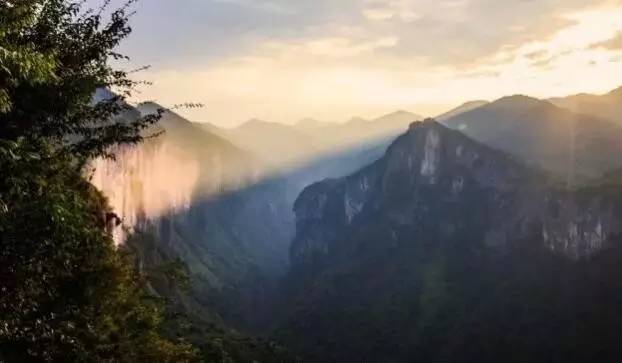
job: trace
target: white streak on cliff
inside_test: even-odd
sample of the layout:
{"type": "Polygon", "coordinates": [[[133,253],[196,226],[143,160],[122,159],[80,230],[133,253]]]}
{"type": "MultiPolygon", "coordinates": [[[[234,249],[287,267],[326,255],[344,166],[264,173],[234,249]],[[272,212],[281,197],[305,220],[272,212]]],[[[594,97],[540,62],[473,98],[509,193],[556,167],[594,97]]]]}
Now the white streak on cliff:
{"type": "Polygon", "coordinates": [[[424,149],[424,157],[421,166],[420,172],[422,176],[430,178],[430,182],[432,183],[436,182],[434,177],[436,173],[438,164],[440,160],[440,136],[436,130],[430,129],[426,136],[426,141],[424,149]]]}

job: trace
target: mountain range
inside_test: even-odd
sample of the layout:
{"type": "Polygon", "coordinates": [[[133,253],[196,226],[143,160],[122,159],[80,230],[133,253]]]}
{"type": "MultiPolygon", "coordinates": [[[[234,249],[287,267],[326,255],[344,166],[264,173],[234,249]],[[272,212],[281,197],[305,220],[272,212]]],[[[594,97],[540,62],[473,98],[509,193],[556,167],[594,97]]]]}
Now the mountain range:
{"type": "MultiPolygon", "coordinates": [[[[287,269],[289,245],[294,233],[293,202],[304,187],[319,178],[344,176],[380,156],[390,139],[344,149],[325,157],[304,147],[310,137],[292,127],[254,120],[236,129],[236,138],[225,139],[225,130],[207,128],[205,124],[192,123],[170,110],[164,112],[159,123],[145,132],[147,139],[143,144],[115,149],[116,160],[100,159],[93,162],[91,180],[107,197],[112,208],[122,221],[122,227],[114,229],[115,241],[132,245],[147,268],[178,260],[186,265],[192,282],[190,293],[168,290],[166,282],[154,287],[165,295],[172,295],[181,308],[212,321],[224,320],[234,325],[249,326],[262,316],[254,311],[256,303],[287,269]],[[289,163],[291,159],[269,160],[268,154],[294,156],[294,150],[301,150],[295,169],[289,163]],[[233,143],[248,140],[244,150],[233,143]]],[[[144,103],[121,116],[130,119],[164,110],[159,104],[144,103]]]]}
{"type": "Polygon", "coordinates": [[[566,108],[574,112],[583,114],[592,115],[600,118],[609,120],[619,125],[622,125],[622,86],[605,94],[601,95],[585,94],[586,93],[560,98],[553,98],[548,101],[560,107],[566,108]]]}
{"type": "Polygon", "coordinates": [[[607,315],[622,295],[611,290],[620,285],[614,276],[621,272],[613,256],[622,257],[622,185],[610,188],[594,187],[572,192],[538,169],[532,169],[513,156],[483,145],[432,120],[412,125],[408,132],[398,137],[381,159],[346,177],[318,182],[303,190],[295,205],[297,233],[291,248],[291,268],[282,309],[286,309],[277,336],[311,361],[334,362],[372,361],[403,362],[442,362],[609,361],[619,345],[612,338],[619,325],[607,315]],[[608,293],[612,297],[597,304],[595,299],[608,293]]]}
{"type": "Polygon", "coordinates": [[[444,124],[460,131],[472,138],[486,144],[513,154],[530,163],[554,172],[571,184],[587,178],[597,178],[607,171],[622,166],[622,161],[612,156],[622,153],[622,128],[614,123],[591,115],[575,113],[546,101],[519,95],[503,98],[463,113],[442,120],[444,124]]]}
{"type": "MultiPolygon", "coordinates": [[[[211,318],[221,315],[216,298],[205,299],[225,292],[233,286],[244,286],[248,278],[270,277],[284,272],[287,265],[287,252],[293,229],[290,207],[283,192],[286,187],[284,180],[264,177],[265,166],[256,157],[218,136],[205,131],[171,111],[166,111],[157,126],[145,132],[150,135],[159,134],[136,146],[129,146],[116,150],[116,160],[99,159],[93,163],[94,171],[91,180],[107,197],[112,208],[122,220],[122,227],[115,230],[116,243],[129,243],[135,247],[145,266],[152,266],[169,261],[181,260],[187,267],[193,282],[190,297],[179,298],[178,302],[186,309],[211,318]]],[[[134,116],[152,113],[161,108],[158,104],[143,104],[134,110],[134,116]]]]}
{"type": "MultiPolygon", "coordinates": [[[[116,160],[95,160],[92,182],[104,192],[125,227],[115,229],[116,241],[132,246],[146,271],[171,261],[182,262],[190,277],[189,291],[172,288],[166,280],[152,280],[152,288],[195,317],[252,333],[274,337],[309,361],[457,361],[518,361],[602,361],[587,344],[610,354],[616,345],[609,338],[619,325],[606,314],[618,297],[616,257],[620,254],[622,211],[622,141],[622,132],[613,106],[605,113],[571,107],[573,98],[544,100],[518,95],[495,100],[469,102],[438,116],[438,122],[403,110],[370,120],[359,118],[337,124],[308,119],[289,125],[253,120],[231,129],[189,121],[169,110],[158,125],[146,132],[154,136],[142,144],[116,150],[116,160]],[[572,318],[580,313],[588,317],[578,322],[572,318]],[[562,345],[551,346],[550,336],[562,345]]],[[[143,104],[119,117],[133,118],[162,109],[158,104],[143,104]]],[[[580,96],[612,105],[616,91],[604,96],[580,96]]]]}
{"type": "Polygon", "coordinates": [[[422,119],[421,116],[405,111],[399,111],[370,120],[359,118],[354,118],[344,123],[336,123],[322,122],[311,119],[304,119],[293,125],[288,125],[254,119],[250,120],[235,128],[231,129],[220,128],[208,123],[199,123],[198,125],[208,131],[226,138],[239,147],[250,152],[279,169],[293,168],[322,156],[333,154],[367,143],[374,143],[382,139],[386,140],[395,137],[405,129],[411,122],[422,119]]]}

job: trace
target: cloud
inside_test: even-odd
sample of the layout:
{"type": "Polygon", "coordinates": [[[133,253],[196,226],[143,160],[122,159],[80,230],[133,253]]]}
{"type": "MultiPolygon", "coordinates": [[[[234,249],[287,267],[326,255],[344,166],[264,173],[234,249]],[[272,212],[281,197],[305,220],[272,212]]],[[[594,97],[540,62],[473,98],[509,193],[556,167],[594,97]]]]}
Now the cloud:
{"type": "Polygon", "coordinates": [[[264,49],[281,52],[280,57],[285,53],[290,53],[289,56],[300,54],[304,56],[313,57],[339,58],[352,57],[366,53],[371,53],[380,49],[395,47],[400,40],[394,36],[387,36],[373,39],[358,40],[346,37],[336,37],[322,38],[299,42],[268,42],[263,45],[264,49]]]}
{"type": "Polygon", "coordinates": [[[231,4],[239,6],[247,7],[261,11],[283,14],[292,14],[296,12],[296,8],[289,4],[277,1],[263,0],[211,0],[215,3],[231,4]]]}
{"type": "Polygon", "coordinates": [[[591,45],[590,48],[595,49],[604,48],[602,49],[617,50],[622,50],[622,32],[618,32],[613,38],[594,44],[591,45]]]}
{"type": "Polygon", "coordinates": [[[232,125],[253,117],[284,122],[310,117],[334,121],[346,120],[354,114],[375,115],[402,109],[433,115],[455,104],[472,99],[492,99],[506,94],[523,93],[544,97],[574,93],[581,91],[598,92],[617,86],[622,80],[610,76],[622,73],[622,63],[614,61],[620,54],[612,49],[592,46],[612,40],[622,29],[622,4],[604,5],[583,0],[498,1],[494,0],[443,1],[413,0],[319,0],[312,1],[292,0],[253,1],[249,0],[187,0],[172,7],[170,0],[149,0],[161,7],[153,16],[161,16],[164,23],[176,20],[168,27],[157,21],[148,27],[140,20],[136,26],[135,39],[127,49],[145,59],[151,57],[157,60],[152,70],[141,76],[157,84],[144,92],[143,97],[171,104],[187,101],[201,102],[207,105],[205,109],[187,111],[193,119],[232,125]]]}
{"type": "Polygon", "coordinates": [[[537,50],[524,55],[526,56],[525,57],[530,59],[532,60],[536,60],[544,58],[547,54],[548,56],[548,51],[546,50],[537,50]]]}
{"type": "Polygon", "coordinates": [[[367,9],[363,9],[363,15],[368,19],[374,21],[383,21],[391,19],[395,16],[395,12],[391,9],[385,8],[369,8],[367,9]]]}
{"type": "Polygon", "coordinates": [[[531,67],[546,69],[552,69],[553,67],[553,62],[558,58],[556,57],[551,57],[543,59],[531,63],[531,67]]]}
{"type": "Polygon", "coordinates": [[[469,2],[469,0],[444,0],[439,2],[441,7],[446,9],[453,8],[458,8],[467,6],[469,2]]]}
{"type": "Polygon", "coordinates": [[[362,13],[365,18],[371,21],[378,21],[399,20],[406,23],[410,23],[418,20],[422,17],[420,14],[413,10],[412,5],[408,0],[393,0],[383,1],[375,0],[373,1],[368,1],[366,6],[362,9],[362,13]]]}

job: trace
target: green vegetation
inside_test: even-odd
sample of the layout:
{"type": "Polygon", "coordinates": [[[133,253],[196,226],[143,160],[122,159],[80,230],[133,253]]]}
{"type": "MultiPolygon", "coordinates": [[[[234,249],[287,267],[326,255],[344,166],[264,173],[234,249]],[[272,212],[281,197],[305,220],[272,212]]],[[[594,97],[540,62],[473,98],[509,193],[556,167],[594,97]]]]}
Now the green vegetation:
{"type": "Polygon", "coordinates": [[[108,208],[106,200],[84,177],[83,168],[92,157],[112,157],[111,146],[142,142],[144,130],[160,120],[161,112],[145,117],[123,117],[133,111],[125,101],[136,85],[125,72],[111,66],[110,61],[124,59],[113,50],[130,32],[128,21],[130,1],[122,8],[110,12],[105,1],[101,9],[84,8],[84,1],[62,0],[23,0],[0,3],[0,337],[0,362],[105,362],[276,361],[282,350],[273,344],[265,344],[212,325],[181,324],[174,307],[155,292],[151,282],[168,280],[177,286],[185,281],[184,266],[177,261],[164,261],[162,266],[139,269],[133,249],[115,247],[109,233],[118,219],[108,208]],[[103,13],[110,13],[109,22],[103,18],[103,13]]]}
{"type": "Polygon", "coordinates": [[[0,361],[35,361],[134,362],[147,361],[180,362],[196,359],[196,350],[182,339],[168,340],[160,334],[164,308],[146,293],[145,283],[125,251],[116,249],[106,229],[115,218],[107,209],[105,199],[82,177],[82,167],[89,158],[107,156],[110,145],[141,142],[140,131],[157,121],[157,115],[129,123],[110,121],[125,108],[122,96],[94,105],[91,100],[97,88],[122,87],[121,95],[127,95],[134,84],[123,72],[115,70],[107,64],[110,57],[121,57],[113,52],[114,47],[129,34],[126,8],[113,11],[110,22],[104,23],[99,11],[83,10],[79,1],[33,1],[2,2],[0,11],[0,176],[0,291],[0,361]]]}

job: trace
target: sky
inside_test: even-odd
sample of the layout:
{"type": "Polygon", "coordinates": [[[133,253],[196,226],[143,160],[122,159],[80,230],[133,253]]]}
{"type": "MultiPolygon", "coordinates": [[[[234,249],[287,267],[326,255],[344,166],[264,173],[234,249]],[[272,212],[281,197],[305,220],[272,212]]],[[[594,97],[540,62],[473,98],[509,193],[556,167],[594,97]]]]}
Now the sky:
{"type": "Polygon", "coordinates": [[[167,106],[187,102],[203,103],[205,107],[179,111],[190,120],[231,127],[253,118],[289,124],[308,117],[324,121],[342,122],[356,116],[369,118],[399,110],[407,110],[425,116],[434,116],[467,101],[480,99],[493,100],[506,95],[525,94],[541,98],[561,96],[582,92],[603,93],[622,85],[622,0],[142,0],[134,6],[136,13],[132,19],[133,33],[119,50],[132,59],[121,67],[128,69],[149,65],[150,69],[135,76],[154,84],[140,89],[134,101],[153,100],[167,106]]]}

